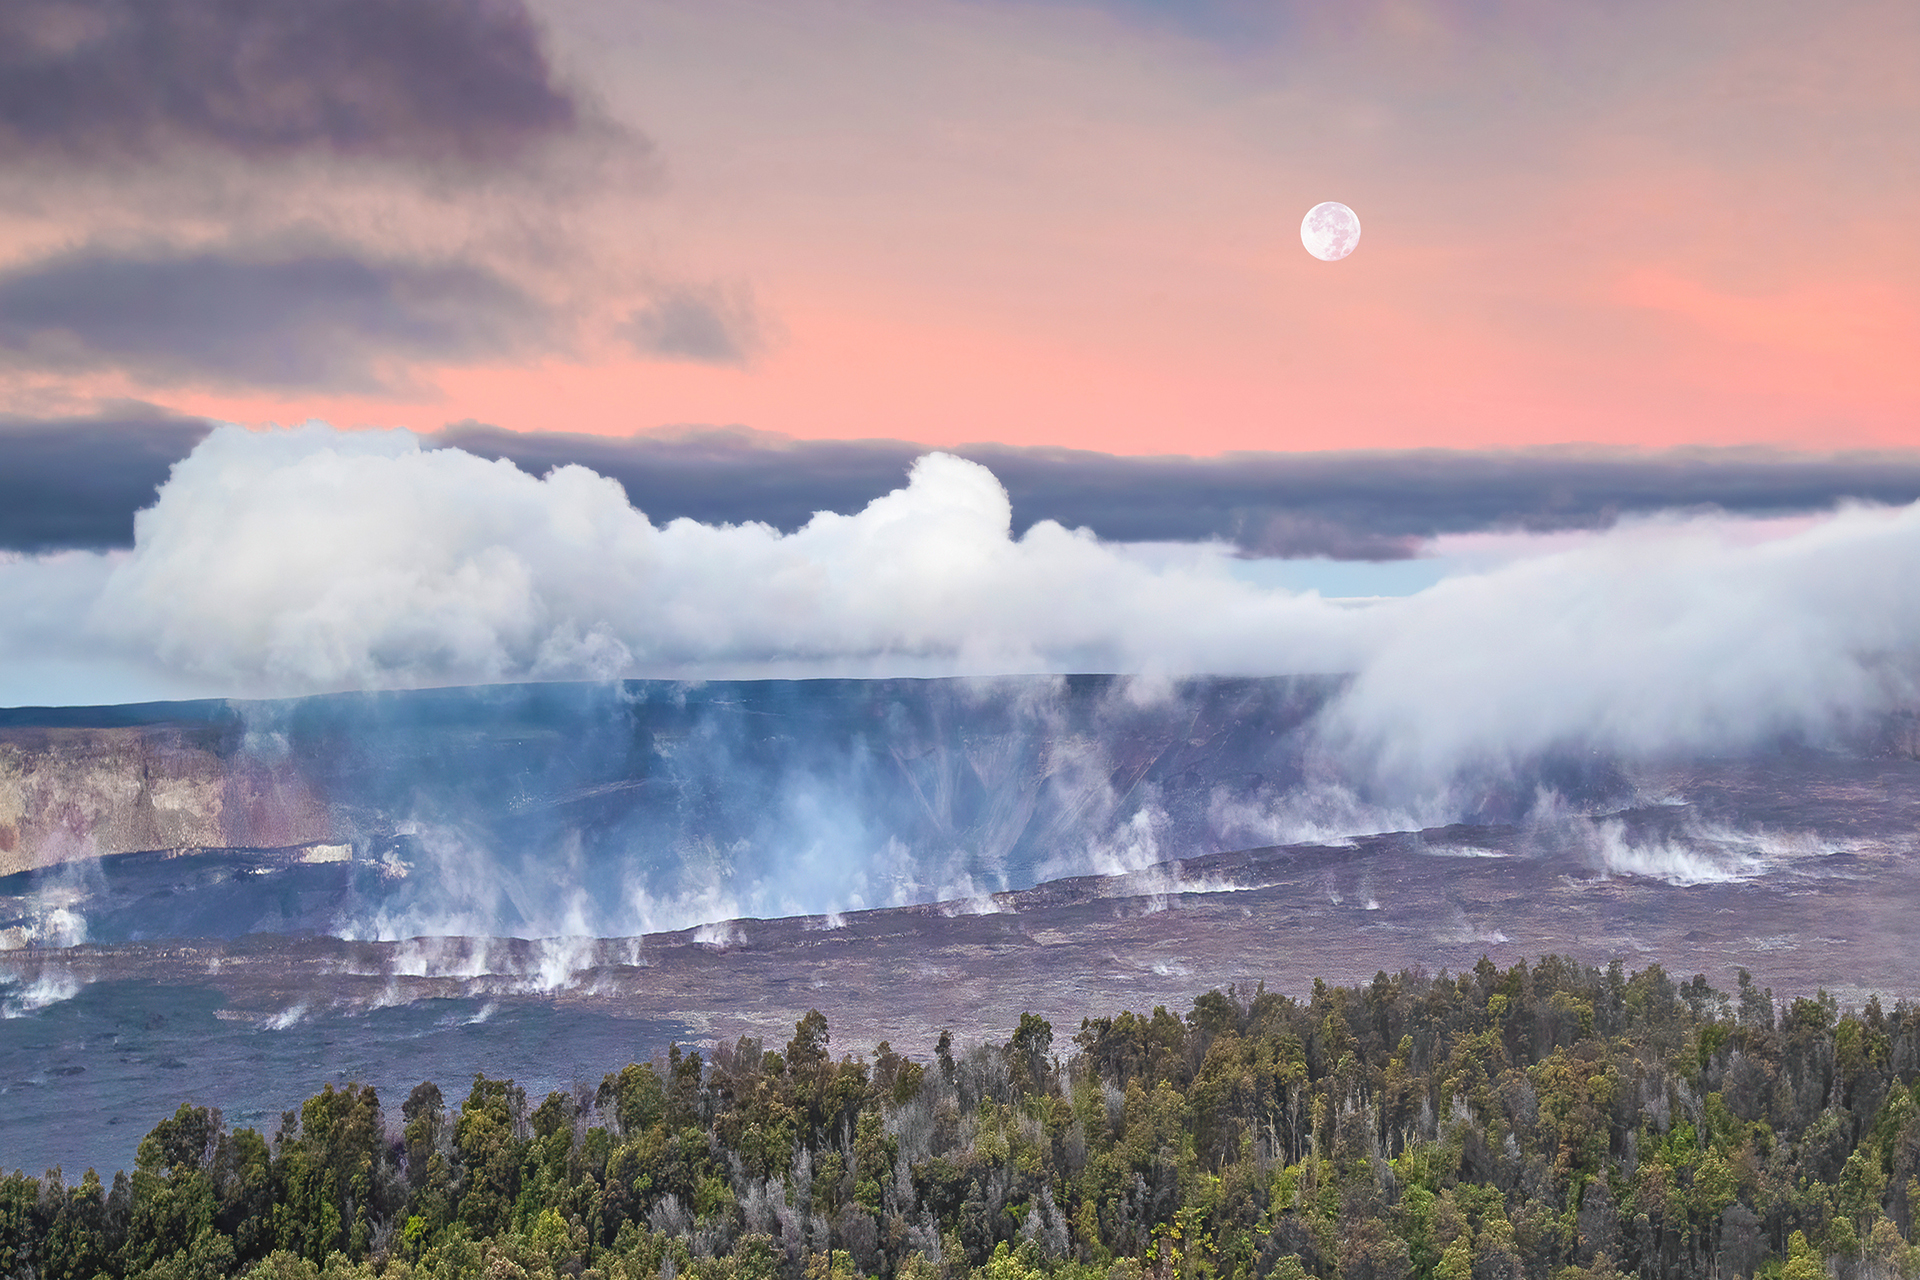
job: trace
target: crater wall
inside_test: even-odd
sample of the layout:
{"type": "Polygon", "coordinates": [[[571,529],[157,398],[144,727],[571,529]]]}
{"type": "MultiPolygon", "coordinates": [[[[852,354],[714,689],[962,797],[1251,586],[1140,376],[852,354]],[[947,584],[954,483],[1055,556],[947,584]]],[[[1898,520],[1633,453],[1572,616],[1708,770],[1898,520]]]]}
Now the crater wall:
{"type": "Polygon", "coordinates": [[[327,807],[298,769],[233,753],[219,730],[201,726],[150,725],[126,727],[0,727],[0,877],[76,859],[119,853],[201,847],[277,847],[328,840],[333,830],[327,807]]]}

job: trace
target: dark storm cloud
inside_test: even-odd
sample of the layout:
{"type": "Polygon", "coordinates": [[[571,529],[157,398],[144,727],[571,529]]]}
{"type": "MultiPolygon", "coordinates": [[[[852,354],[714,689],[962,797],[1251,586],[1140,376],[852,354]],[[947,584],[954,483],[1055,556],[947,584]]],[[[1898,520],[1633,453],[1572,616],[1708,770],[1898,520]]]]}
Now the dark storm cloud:
{"type": "Polygon", "coordinates": [[[258,257],[213,253],[141,256],[85,251],[0,272],[0,354],[47,369],[121,369],[160,383],[208,382],[254,386],[370,390],[389,386],[409,360],[458,361],[504,354],[540,327],[539,307],[516,288],[481,268],[466,264],[368,260],[341,252],[321,251],[258,257]]]}
{"type": "Polygon", "coordinates": [[[516,0],[11,0],[0,8],[0,153],[77,160],[145,159],[159,149],[185,144],[257,159],[305,151],[418,160],[502,161],[580,126],[583,109],[553,75],[532,18],[516,0]]]}
{"type": "Polygon", "coordinates": [[[131,545],[134,511],[151,503],[173,464],[193,449],[209,432],[210,424],[136,406],[121,414],[84,419],[38,420],[0,418],[0,551],[32,552],[63,548],[97,549],[131,545]]]}
{"type": "MultiPolygon", "coordinates": [[[[1213,458],[1122,457],[1091,452],[978,445],[952,451],[990,467],[1011,495],[1017,530],[1047,518],[1119,541],[1223,539],[1250,555],[1385,560],[1415,556],[1422,541],[1440,534],[1493,530],[1547,531],[1606,527],[1623,515],[1675,509],[1719,510],[1753,517],[1826,510],[1849,498],[1899,504],[1920,499],[1920,453],[1808,456],[1733,449],[1605,456],[1567,451],[1492,452],[1246,453],[1213,458]]],[[[616,479],[655,522],[684,515],[710,524],[760,520],[791,531],[817,510],[851,512],[898,486],[909,462],[926,447],[902,441],[796,441],[741,429],[611,437],[517,433],[467,423],[446,429],[436,441],[489,457],[505,457],[534,474],[573,461],[616,479]]]]}
{"type": "Polygon", "coordinates": [[[761,327],[751,296],[743,291],[709,288],[682,287],[664,292],[633,313],[626,326],[626,335],[640,351],[655,357],[727,365],[745,364],[761,347],[761,327]]]}

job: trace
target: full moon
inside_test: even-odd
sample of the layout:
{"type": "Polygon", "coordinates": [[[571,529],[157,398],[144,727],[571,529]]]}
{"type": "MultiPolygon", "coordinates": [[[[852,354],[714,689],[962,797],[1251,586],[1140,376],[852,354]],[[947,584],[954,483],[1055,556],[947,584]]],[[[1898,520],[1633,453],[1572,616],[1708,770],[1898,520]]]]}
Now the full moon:
{"type": "Polygon", "coordinates": [[[1315,257],[1325,261],[1337,261],[1349,255],[1355,249],[1361,234],[1360,223],[1353,211],[1342,203],[1329,201],[1315,205],[1306,215],[1300,227],[1303,246],[1315,257]]]}

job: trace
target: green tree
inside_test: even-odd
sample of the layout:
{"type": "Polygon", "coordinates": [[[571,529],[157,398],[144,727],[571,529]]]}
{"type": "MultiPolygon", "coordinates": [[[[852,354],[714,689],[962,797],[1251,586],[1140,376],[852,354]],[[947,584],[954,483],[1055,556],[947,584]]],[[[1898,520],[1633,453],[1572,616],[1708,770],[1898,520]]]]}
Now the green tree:
{"type": "Polygon", "coordinates": [[[375,1221],[399,1205],[379,1197],[388,1187],[384,1125],[376,1091],[370,1086],[351,1084],[337,1091],[330,1084],[283,1120],[273,1172],[276,1191],[273,1234],[279,1247],[321,1265],[336,1251],[356,1260],[367,1255],[375,1221]]]}
{"type": "Polygon", "coordinates": [[[479,1240],[492,1236],[507,1228],[519,1192],[521,1157],[525,1144],[526,1101],[524,1091],[510,1080],[491,1080],[479,1073],[456,1121],[454,1139],[464,1174],[464,1183],[455,1218],[479,1240]]]}
{"type": "Polygon", "coordinates": [[[1024,1012],[1007,1046],[1009,1064],[1012,1069],[1016,1093],[1048,1092],[1051,1081],[1050,1058],[1053,1036],[1051,1024],[1037,1014],[1024,1012]]]}

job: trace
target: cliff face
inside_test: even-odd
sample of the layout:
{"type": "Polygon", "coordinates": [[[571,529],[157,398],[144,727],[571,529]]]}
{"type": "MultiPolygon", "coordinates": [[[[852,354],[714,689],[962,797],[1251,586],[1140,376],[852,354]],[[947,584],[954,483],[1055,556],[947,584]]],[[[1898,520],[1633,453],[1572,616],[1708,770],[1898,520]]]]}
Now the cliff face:
{"type": "Polygon", "coordinates": [[[254,926],[288,933],[335,924],[381,933],[631,934],[667,921],[802,912],[964,896],[1086,869],[1151,862],[1164,851],[1210,852],[1224,839],[1264,844],[1267,832],[1217,834],[1213,809],[1226,798],[1254,806],[1302,778],[1302,724],[1328,695],[1326,680],[1208,680],[1138,699],[1127,682],[1098,676],[990,681],[795,681],[512,686],[103,708],[0,710],[0,875],[111,854],[200,849],[230,852],[351,844],[354,856],[339,863],[163,858],[78,878],[9,908],[0,885],[0,929],[58,909],[85,915],[89,937],[208,936],[254,926]]]}
{"type": "Polygon", "coordinates": [[[219,731],[205,726],[145,725],[129,727],[0,729],[0,876],[104,854],[197,847],[275,847],[323,841],[332,835],[327,808],[299,772],[230,752],[219,731]]]}
{"type": "MultiPolygon", "coordinates": [[[[992,890],[1267,845],[1429,824],[1328,779],[1313,718],[1339,688],[1336,680],[1196,680],[1145,694],[1117,678],[1078,677],[964,681],[800,681],[497,686],[248,703],[153,704],[126,708],[0,709],[0,876],[104,855],[162,851],[0,885],[0,948],[71,936],[95,941],[344,931],[347,936],[483,935],[620,937],[733,916],[835,914],[877,904],[979,899],[992,890]]],[[[1910,715],[1841,747],[1786,744],[1748,758],[1674,762],[1634,777],[1604,758],[1550,759],[1464,785],[1445,816],[1465,824],[1527,826],[1547,789],[1573,814],[1636,810],[1645,794],[1687,798],[1661,807],[1672,823],[1605,856],[1636,875],[1720,877],[1753,874],[1807,844],[1853,851],[1912,839],[1920,780],[1910,715]]]]}

